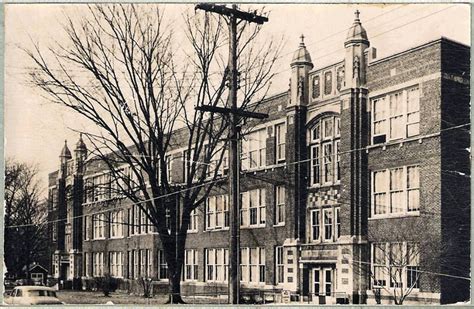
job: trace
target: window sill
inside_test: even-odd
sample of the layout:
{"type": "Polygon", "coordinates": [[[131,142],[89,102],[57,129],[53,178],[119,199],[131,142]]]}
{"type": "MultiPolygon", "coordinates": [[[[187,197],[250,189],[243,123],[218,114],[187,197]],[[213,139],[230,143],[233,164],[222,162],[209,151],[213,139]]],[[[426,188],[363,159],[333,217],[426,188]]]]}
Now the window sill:
{"type": "Polygon", "coordinates": [[[194,234],[198,233],[198,230],[187,230],[187,234],[194,234]]]}
{"type": "Polygon", "coordinates": [[[94,241],[95,240],[104,240],[107,238],[103,237],[98,237],[96,238],[90,239],[94,241]]]}
{"type": "Polygon", "coordinates": [[[215,232],[224,231],[228,231],[229,229],[229,227],[224,227],[226,228],[214,229],[207,229],[203,232],[215,232]]]}
{"type": "Polygon", "coordinates": [[[398,218],[409,217],[413,217],[420,216],[420,211],[411,211],[413,212],[396,213],[377,215],[373,215],[367,219],[370,221],[371,220],[385,219],[398,218]]]}
{"type": "Polygon", "coordinates": [[[381,148],[386,148],[386,146],[390,146],[399,144],[401,148],[401,146],[406,142],[410,142],[417,141],[422,144],[424,138],[425,139],[440,135],[440,133],[431,133],[433,134],[423,135],[419,134],[414,136],[403,138],[394,139],[387,141],[384,143],[372,144],[368,146],[367,147],[367,153],[370,149],[381,148]]]}
{"type": "Polygon", "coordinates": [[[112,236],[114,237],[110,237],[110,239],[122,239],[126,237],[124,236],[112,236]]]}
{"type": "Polygon", "coordinates": [[[274,224],[273,227],[284,227],[285,226],[285,222],[281,222],[283,223],[274,224]]]}
{"type": "Polygon", "coordinates": [[[266,225],[262,226],[240,226],[241,229],[262,229],[266,227],[266,225]]]}
{"type": "Polygon", "coordinates": [[[334,186],[342,184],[340,180],[335,182],[330,182],[322,184],[314,184],[309,186],[308,189],[324,188],[328,188],[334,186]]]}

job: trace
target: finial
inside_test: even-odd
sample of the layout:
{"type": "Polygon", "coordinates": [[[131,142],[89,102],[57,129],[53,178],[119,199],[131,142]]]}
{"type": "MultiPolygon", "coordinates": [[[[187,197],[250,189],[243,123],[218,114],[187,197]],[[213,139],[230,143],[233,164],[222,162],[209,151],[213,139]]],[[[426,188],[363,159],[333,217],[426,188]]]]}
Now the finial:
{"type": "Polygon", "coordinates": [[[358,21],[359,21],[359,18],[360,12],[357,8],[354,14],[355,14],[355,20],[358,21]]]}
{"type": "Polygon", "coordinates": [[[300,37],[301,40],[300,44],[303,45],[304,45],[304,39],[305,37],[302,33],[300,37]]]}
{"type": "Polygon", "coordinates": [[[67,146],[67,140],[63,141],[65,142],[65,146],[67,146]]]}

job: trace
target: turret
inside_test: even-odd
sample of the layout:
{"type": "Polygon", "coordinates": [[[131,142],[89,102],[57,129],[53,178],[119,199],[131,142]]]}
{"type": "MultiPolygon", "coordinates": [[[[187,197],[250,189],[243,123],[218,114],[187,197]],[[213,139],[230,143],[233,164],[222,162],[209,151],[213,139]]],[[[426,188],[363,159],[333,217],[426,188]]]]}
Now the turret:
{"type": "Polygon", "coordinates": [[[293,55],[293,57],[290,65],[291,67],[290,91],[291,95],[290,97],[289,106],[302,105],[306,106],[308,103],[308,81],[309,71],[313,68],[313,64],[309,52],[308,52],[304,43],[304,37],[305,36],[301,35],[301,41],[298,48],[293,55]]]}
{"type": "Polygon", "coordinates": [[[78,142],[76,143],[76,147],[74,151],[75,155],[75,166],[76,170],[75,170],[78,174],[82,174],[84,171],[84,165],[87,155],[88,150],[82,138],[82,134],[81,132],[78,142]]]}
{"type": "Polygon", "coordinates": [[[366,82],[366,78],[367,64],[364,56],[364,52],[370,45],[366,32],[361,23],[359,18],[360,12],[356,9],[354,22],[349,30],[344,44],[346,52],[345,55],[345,84],[347,88],[355,88],[365,86],[366,82]]]}
{"type": "Polygon", "coordinates": [[[61,178],[66,177],[67,173],[67,161],[71,159],[72,157],[71,153],[67,145],[67,140],[65,140],[64,146],[59,157],[60,157],[60,161],[59,178],[61,178]]]}

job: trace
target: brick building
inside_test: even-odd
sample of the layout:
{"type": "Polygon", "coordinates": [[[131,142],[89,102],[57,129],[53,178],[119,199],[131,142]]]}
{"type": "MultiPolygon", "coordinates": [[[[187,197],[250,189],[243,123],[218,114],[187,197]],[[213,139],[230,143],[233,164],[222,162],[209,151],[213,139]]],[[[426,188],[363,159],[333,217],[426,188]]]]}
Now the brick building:
{"type": "MultiPolygon", "coordinates": [[[[243,146],[242,176],[241,243],[242,286],[244,292],[288,290],[314,303],[375,303],[379,291],[383,302],[390,302],[390,289],[404,286],[413,288],[405,303],[447,303],[469,299],[469,281],[457,277],[469,277],[470,188],[469,184],[470,108],[470,47],[442,38],[378,60],[357,14],[344,43],[345,58],[327,67],[315,68],[303,39],[293,57],[289,90],[271,97],[260,104],[258,111],[269,113],[269,118],[256,124],[243,146]],[[397,257],[406,262],[397,264],[397,257]],[[398,271],[399,281],[393,278],[398,271]]],[[[84,190],[86,182],[95,186],[106,181],[106,169],[97,162],[86,167],[87,148],[80,138],[72,155],[66,143],[60,157],[60,169],[49,176],[51,234],[52,274],[74,288],[85,287],[92,278],[108,273],[120,279],[124,286],[130,285],[134,278],[151,277],[166,286],[167,268],[157,234],[138,208],[103,191],[84,190]]],[[[229,227],[227,195],[217,187],[205,205],[193,214],[187,240],[182,288],[184,293],[199,293],[204,291],[227,292],[227,278],[229,227]]],[[[179,179],[183,163],[173,159],[170,168],[173,179],[179,179]]],[[[171,157],[179,157],[183,150],[177,147],[169,153],[171,157]]]]}

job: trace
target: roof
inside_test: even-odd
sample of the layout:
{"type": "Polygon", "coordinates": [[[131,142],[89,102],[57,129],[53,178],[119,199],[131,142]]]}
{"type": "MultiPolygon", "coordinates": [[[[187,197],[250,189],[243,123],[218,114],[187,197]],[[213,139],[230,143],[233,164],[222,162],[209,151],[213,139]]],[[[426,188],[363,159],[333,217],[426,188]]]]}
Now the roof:
{"type": "Polygon", "coordinates": [[[309,53],[305,46],[304,41],[304,37],[305,36],[301,35],[301,41],[297,50],[294,52],[291,63],[291,66],[298,65],[309,65],[312,69],[313,65],[313,64],[309,53]]]}
{"type": "Polygon", "coordinates": [[[72,158],[71,152],[70,151],[67,145],[67,140],[65,140],[65,143],[60,155],[60,157],[64,157],[69,159],[72,158]]]}
{"type": "Polygon", "coordinates": [[[364,43],[368,45],[369,45],[368,37],[366,31],[363,27],[360,21],[359,16],[360,12],[356,9],[354,22],[353,24],[349,29],[346,37],[345,46],[349,44],[356,43],[364,43]]]}

